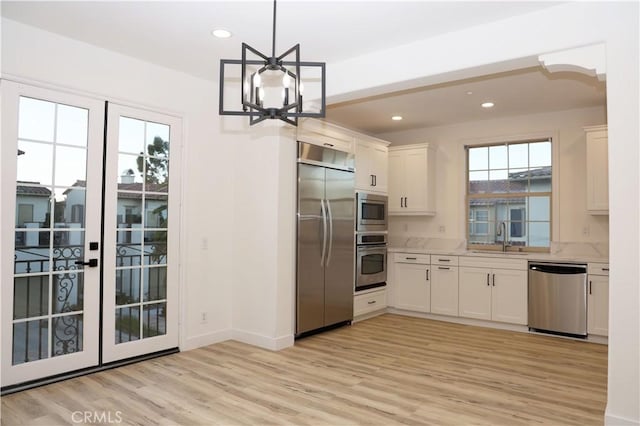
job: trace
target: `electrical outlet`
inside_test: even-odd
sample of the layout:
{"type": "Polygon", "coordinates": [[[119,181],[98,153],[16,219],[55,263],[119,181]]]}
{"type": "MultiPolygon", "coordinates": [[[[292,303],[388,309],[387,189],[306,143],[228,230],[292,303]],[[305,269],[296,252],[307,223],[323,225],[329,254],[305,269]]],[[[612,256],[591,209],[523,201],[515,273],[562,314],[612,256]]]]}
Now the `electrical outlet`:
{"type": "Polygon", "coordinates": [[[201,315],[201,323],[203,324],[207,323],[208,319],[207,312],[202,312],[201,315]]]}
{"type": "Polygon", "coordinates": [[[585,236],[589,236],[590,232],[590,229],[588,225],[587,225],[582,228],[582,235],[585,236]]]}
{"type": "Polygon", "coordinates": [[[439,233],[445,233],[445,231],[446,229],[444,225],[440,225],[439,228],[439,233]]]}

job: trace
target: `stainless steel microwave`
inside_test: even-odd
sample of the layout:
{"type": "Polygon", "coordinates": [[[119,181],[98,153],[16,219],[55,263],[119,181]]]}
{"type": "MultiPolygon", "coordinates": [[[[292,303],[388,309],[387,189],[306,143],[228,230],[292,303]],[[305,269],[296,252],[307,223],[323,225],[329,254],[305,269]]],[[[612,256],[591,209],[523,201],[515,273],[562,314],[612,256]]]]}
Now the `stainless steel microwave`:
{"type": "Polygon", "coordinates": [[[387,231],[388,225],[388,196],[364,193],[357,193],[357,213],[356,228],[357,232],[372,231],[382,232],[387,231]]]}

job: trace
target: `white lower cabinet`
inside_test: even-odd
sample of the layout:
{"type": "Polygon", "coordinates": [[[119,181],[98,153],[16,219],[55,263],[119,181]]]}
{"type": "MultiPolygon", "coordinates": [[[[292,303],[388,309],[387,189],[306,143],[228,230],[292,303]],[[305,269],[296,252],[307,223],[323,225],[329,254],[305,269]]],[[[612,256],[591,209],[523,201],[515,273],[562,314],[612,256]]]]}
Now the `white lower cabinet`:
{"type": "Polygon", "coordinates": [[[517,324],[526,325],[528,321],[527,312],[527,261],[501,259],[496,262],[501,266],[506,266],[513,269],[492,267],[493,259],[472,257],[468,258],[461,257],[459,275],[459,315],[463,317],[517,324]]]}
{"type": "Polygon", "coordinates": [[[603,336],[608,336],[609,292],[609,278],[608,276],[609,268],[608,264],[594,264],[590,263],[588,266],[588,287],[587,310],[587,330],[588,334],[603,336]]]}
{"type": "Polygon", "coordinates": [[[453,256],[432,256],[431,275],[431,299],[430,301],[431,313],[452,316],[458,316],[458,301],[459,297],[458,290],[458,266],[457,257],[453,256]]]}
{"type": "Polygon", "coordinates": [[[383,289],[371,291],[363,294],[357,294],[354,298],[354,318],[377,311],[380,311],[386,308],[387,304],[386,299],[386,289],[383,289]]]}
{"type": "Polygon", "coordinates": [[[431,279],[430,274],[430,265],[426,264],[410,263],[400,263],[396,262],[394,274],[394,308],[426,313],[430,312],[431,279]]]}

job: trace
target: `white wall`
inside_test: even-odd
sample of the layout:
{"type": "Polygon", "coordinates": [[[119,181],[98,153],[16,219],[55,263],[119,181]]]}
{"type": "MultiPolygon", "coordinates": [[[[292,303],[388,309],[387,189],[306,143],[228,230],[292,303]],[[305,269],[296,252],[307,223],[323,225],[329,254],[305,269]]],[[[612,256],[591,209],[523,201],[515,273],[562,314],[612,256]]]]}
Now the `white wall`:
{"type": "Polygon", "coordinates": [[[234,164],[234,140],[247,138],[243,136],[221,136],[217,111],[217,84],[157,66],[18,23],[4,18],[2,24],[2,77],[16,76],[95,95],[99,98],[121,103],[146,106],[152,110],[173,113],[183,118],[183,205],[181,255],[181,265],[185,284],[181,296],[183,316],[181,328],[181,345],[183,349],[194,347],[230,337],[231,323],[233,219],[234,198],[233,183],[238,169],[234,164]],[[201,312],[207,312],[208,322],[201,325],[201,312]]]}
{"type": "Polygon", "coordinates": [[[606,112],[604,108],[595,107],[585,109],[553,112],[487,120],[437,127],[382,134],[376,136],[392,142],[392,146],[428,142],[437,148],[436,159],[436,196],[437,214],[432,217],[390,217],[390,234],[395,235],[465,239],[465,216],[466,164],[464,146],[487,141],[515,141],[533,136],[548,136],[554,138],[553,143],[560,158],[553,162],[556,167],[554,174],[559,184],[553,215],[555,233],[552,237],[554,241],[593,242],[609,242],[608,216],[593,216],[586,212],[586,145],[583,127],[590,125],[606,124],[606,112]],[[589,235],[583,235],[584,228],[589,229],[589,235]],[[440,226],[445,226],[445,232],[440,232],[440,226]]]}
{"type": "Polygon", "coordinates": [[[536,12],[423,40],[398,48],[366,54],[329,66],[327,86],[329,101],[345,101],[396,89],[406,89],[429,83],[442,82],[536,65],[538,55],[593,44],[604,43],[606,48],[607,118],[609,132],[610,210],[610,296],[608,400],[605,418],[606,424],[640,424],[640,293],[640,248],[640,207],[639,178],[638,119],[640,115],[638,77],[639,52],[638,31],[639,6],[637,2],[571,2],[536,12]]]}

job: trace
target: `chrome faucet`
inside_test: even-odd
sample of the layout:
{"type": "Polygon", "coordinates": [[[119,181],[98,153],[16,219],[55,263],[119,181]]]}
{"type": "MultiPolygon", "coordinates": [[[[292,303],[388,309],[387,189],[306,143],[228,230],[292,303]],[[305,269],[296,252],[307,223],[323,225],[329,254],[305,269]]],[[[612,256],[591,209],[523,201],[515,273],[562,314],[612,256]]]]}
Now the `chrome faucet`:
{"type": "Polygon", "coordinates": [[[506,222],[502,221],[499,225],[498,231],[497,232],[497,236],[502,236],[502,251],[506,253],[506,250],[509,245],[507,244],[506,227],[506,222]]]}

